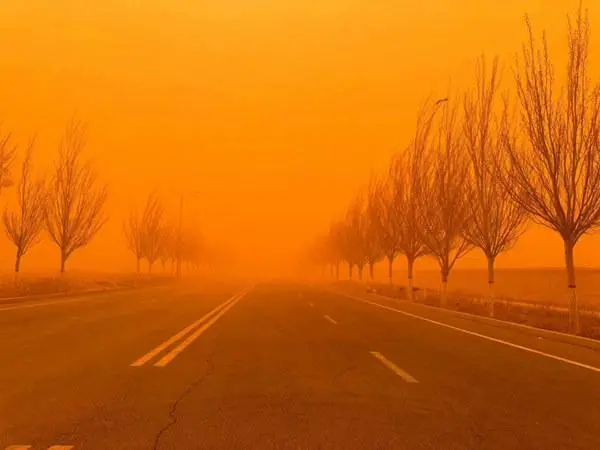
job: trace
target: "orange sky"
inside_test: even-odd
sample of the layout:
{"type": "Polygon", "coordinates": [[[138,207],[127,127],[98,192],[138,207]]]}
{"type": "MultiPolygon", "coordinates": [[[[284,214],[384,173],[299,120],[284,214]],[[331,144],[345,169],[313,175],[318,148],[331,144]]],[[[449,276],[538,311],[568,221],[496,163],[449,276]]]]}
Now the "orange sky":
{"type": "MultiPolygon", "coordinates": [[[[54,156],[59,136],[69,118],[76,115],[89,123],[89,152],[110,187],[109,208],[112,220],[89,247],[74,254],[70,268],[126,269],[134,267],[123,243],[121,223],[129,207],[155,186],[173,206],[180,192],[200,192],[188,205],[207,236],[235,248],[255,270],[279,267],[279,260],[325,229],[374,170],[383,169],[396,149],[407,145],[418,105],[431,91],[443,94],[448,86],[460,88],[472,73],[474,60],[479,54],[500,55],[508,65],[524,37],[523,14],[529,12],[537,29],[547,28],[554,48],[564,52],[565,14],[574,10],[576,1],[510,0],[332,1],[221,0],[217,2],[170,0],[27,0],[0,4],[0,119],[21,143],[33,132],[38,132],[37,164],[42,170],[54,156]]],[[[562,266],[562,243],[550,233],[533,227],[513,251],[499,259],[498,266],[562,266]]],[[[44,243],[23,260],[23,270],[54,267],[59,259],[56,250],[44,243]]],[[[579,265],[597,266],[600,238],[586,238],[576,250],[579,265]]],[[[600,51],[600,6],[590,2],[593,36],[592,65],[600,51]]],[[[1,238],[0,266],[10,268],[13,256],[9,242],[1,238]]],[[[483,264],[476,252],[459,264],[464,267],[483,264]]],[[[3,191],[0,203],[12,202],[13,192],[3,191]]]]}

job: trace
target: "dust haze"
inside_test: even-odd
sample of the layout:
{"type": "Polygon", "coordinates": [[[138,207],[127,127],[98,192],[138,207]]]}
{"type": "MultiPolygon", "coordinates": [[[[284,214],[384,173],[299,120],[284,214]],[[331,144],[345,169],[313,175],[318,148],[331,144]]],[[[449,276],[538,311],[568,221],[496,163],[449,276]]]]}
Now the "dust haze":
{"type": "Polygon", "coordinates": [[[600,450],[600,0],[8,0],[0,5],[0,450],[210,449],[514,449],[518,448],[600,450]]]}
{"type": "MultiPolygon", "coordinates": [[[[51,178],[68,125],[76,121],[87,129],[81,160],[91,162],[99,190],[106,186],[105,222],[91,240],[70,255],[66,271],[135,272],[137,259],[129,247],[125,226],[134,210],[141,212],[152,194],[160,201],[165,223],[177,229],[180,199],[184,197],[183,226],[225,261],[218,269],[229,274],[272,276],[296,274],[299,255],[338,218],[373,173],[384,173],[391,159],[411,142],[417,114],[425,99],[469,87],[480,54],[499,57],[504,82],[512,83],[511,65],[527,35],[523,17],[527,12],[537,31],[546,30],[555,61],[561,69],[566,57],[566,13],[574,13],[572,2],[564,1],[548,5],[538,2],[507,1],[501,9],[477,1],[428,1],[420,4],[328,1],[315,4],[305,2],[231,1],[208,6],[188,1],[118,2],[86,3],[64,0],[50,3],[42,1],[6,2],[0,16],[3,53],[0,63],[0,115],[3,133],[17,149],[10,175],[16,184],[30,140],[36,138],[31,162],[36,176],[51,178]]],[[[532,224],[513,249],[497,259],[498,268],[563,266],[562,239],[542,227],[532,224]]],[[[44,229],[37,244],[21,260],[21,273],[59,273],[61,260],[60,250],[44,229]]],[[[577,248],[577,266],[596,266],[597,238],[586,236],[577,248]]],[[[14,268],[15,247],[9,239],[1,239],[0,263],[7,274],[14,268]]],[[[475,250],[457,262],[457,268],[486,268],[486,258],[475,250]]],[[[1,189],[2,208],[16,208],[16,185],[1,189]]],[[[600,12],[595,4],[588,5],[592,27],[599,22],[600,12]]],[[[419,260],[419,269],[437,268],[434,258],[419,260]]],[[[592,33],[591,51],[595,51],[600,33],[592,33]]],[[[598,67],[592,57],[590,71],[596,76],[598,67]]],[[[398,258],[398,271],[406,266],[402,258],[398,258]]],[[[152,270],[162,271],[160,260],[152,270]]],[[[146,259],[140,270],[148,271],[146,259]]]]}

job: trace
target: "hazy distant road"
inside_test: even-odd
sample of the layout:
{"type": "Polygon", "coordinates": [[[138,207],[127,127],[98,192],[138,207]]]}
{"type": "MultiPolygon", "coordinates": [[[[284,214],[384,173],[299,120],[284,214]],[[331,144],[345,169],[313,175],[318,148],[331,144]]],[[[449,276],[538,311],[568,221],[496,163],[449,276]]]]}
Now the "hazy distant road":
{"type": "Polygon", "coordinates": [[[309,286],[274,284],[254,287],[227,285],[165,287],[23,304],[0,306],[0,449],[214,449],[332,449],[377,448],[410,449],[600,449],[600,346],[585,342],[571,343],[556,339],[551,335],[484,323],[364,294],[351,297],[309,286]]]}

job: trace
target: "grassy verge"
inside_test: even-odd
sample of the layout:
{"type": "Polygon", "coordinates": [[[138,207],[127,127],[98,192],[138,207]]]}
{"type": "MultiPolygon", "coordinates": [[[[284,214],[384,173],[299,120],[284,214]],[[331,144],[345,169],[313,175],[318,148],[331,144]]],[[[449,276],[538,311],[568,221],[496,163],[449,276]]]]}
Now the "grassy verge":
{"type": "MultiPolygon", "coordinates": [[[[568,333],[569,316],[568,311],[559,309],[552,305],[519,302],[515,301],[497,300],[495,304],[495,311],[494,318],[499,320],[526,325],[538,328],[561,332],[568,333]]],[[[452,293],[448,293],[446,309],[458,311],[481,316],[490,316],[489,304],[484,299],[463,295],[459,295],[452,293]]],[[[592,312],[581,311],[581,336],[600,340],[600,316],[597,311],[592,312]]],[[[366,286],[366,290],[388,297],[408,300],[408,290],[402,286],[391,286],[384,284],[372,283],[366,286]]],[[[427,305],[440,307],[440,296],[434,291],[415,288],[414,293],[414,302],[427,305]]],[[[348,286],[348,282],[343,283],[348,286]]]]}
{"type": "Polygon", "coordinates": [[[154,286],[164,284],[172,281],[172,277],[161,276],[105,275],[97,276],[66,276],[62,277],[34,276],[21,277],[17,279],[8,277],[0,280],[0,302],[15,301],[32,297],[38,297],[58,295],[65,295],[123,289],[154,286]]]}

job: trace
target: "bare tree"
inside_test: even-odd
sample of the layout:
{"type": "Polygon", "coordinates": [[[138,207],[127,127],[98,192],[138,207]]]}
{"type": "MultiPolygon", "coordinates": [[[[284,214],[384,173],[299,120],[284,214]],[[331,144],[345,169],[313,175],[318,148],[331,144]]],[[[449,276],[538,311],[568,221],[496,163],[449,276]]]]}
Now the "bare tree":
{"type": "Polygon", "coordinates": [[[124,224],[124,231],[127,242],[128,248],[132,251],[136,258],[136,271],[139,275],[141,261],[144,256],[144,237],[143,235],[144,231],[143,222],[137,210],[133,209],[130,212],[128,217],[124,224]]]}
{"type": "Polygon", "coordinates": [[[348,218],[349,214],[347,211],[344,218],[335,224],[338,235],[338,241],[337,245],[339,246],[340,253],[342,260],[346,262],[348,266],[348,276],[350,280],[353,278],[353,267],[356,263],[355,236],[352,230],[348,218]]]}
{"type": "Polygon", "coordinates": [[[152,267],[163,251],[164,245],[164,232],[165,228],[164,215],[164,209],[156,194],[153,191],[149,196],[146,203],[142,218],[142,233],[143,253],[148,262],[148,266],[149,272],[152,272],[152,267]]]}
{"type": "Polygon", "coordinates": [[[176,266],[178,258],[180,241],[179,234],[177,228],[173,228],[173,235],[170,244],[167,249],[168,251],[168,260],[170,261],[171,271],[172,273],[176,273],[176,266]]]}
{"type": "Polygon", "coordinates": [[[331,225],[328,234],[324,234],[318,237],[313,243],[309,250],[308,259],[311,264],[319,266],[322,272],[323,276],[328,266],[330,270],[330,275],[333,279],[337,275],[339,276],[340,251],[335,233],[336,231],[333,225],[331,225]]]}
{"type": "Polygon", "coordinates": [[[422,205],[417,188],[417,184],[421,175],[419,166],[421,153],[417,153],[414,142],[405,152],[394,160],[390,168],[390,175],[391,195],[393,199],[393,207],[390,211],[391,219],[395,226],[399,251],[405,256],[407,263],[408,299],[413,301],[413,279],[414,265],[417,259],[427,254],[427,249],[421,237],[420,226],[420,217],[422,205]]]}
{"type": "MultiPolygon", "coordinates": [[[[372,176],[369,182],[365,196],[366,200],[364,207],[364,237],[365,255],[369,270],[371,281],[374,281],[374,265],[384,257],[388,257],[388,264],[390,261],[390,255],[393,251],[391,258],[392,263],[397,251],[397,247],[392,240],[394,236],[389,219],[389,196],[386,196],[387,192],[387,184],[385,179],[381,177],[372,176]]],[[[391,275],[391,269],[388,275],[391,275]]]]}
{"type": "Polygon", "coordinates": [[[17,148],[15,143],[14,145],[11,140],[11,134],[9,133],[4,134],[0,132],[0,189],[6,187],[12,186],[13,184],[10,174],[16,155],[17,148]]]}
{"type": "Polygon", "coordinates": [[[338,281],[340,277],[340,263],[344,260],[343,247],[343,225],[339,222],[331,224],[327,238],[327,243],[330,255],[331,260],[334,265],[334,276],[338,281]]]}
{"type": "Polygon", "coordinates": [[[163,271],[164,273],[166,270],[166,263],[171,257],[174,250],[174,246],[176,245],[174,228],[167,223],[163,225],[162,230],[162,237],[160,249],[159,253],[163,271]]]}
{"type": "Polygon", "coordinates": [[[321,235],[315,239],[310,247],[309,246],[308,252],[305,256],[308,262],[311,266],[316,265],[320,270],[322,276],[324,275],[326,267],[329,262],[329,257],[328,253],[329,247],[329,240],[327,236],[321,235]]]}
{"type": "Polygon", "coordinates": [[[464,236],[464,231],[471,216],[471,204],[468,197],[468,163],[457,124],[457,106],[448,107],[446,103],[442,108],[441,117],[434,131],[433,139],[429,143],[424,163],[420,165],[420,174],[417,184],[417,194],[423,201],[420,208],[419,223],[420,238],[427,248],[429,253],[437,259],[441,273],[441,305],[446,306],[448,276],[456,261],[471,249],[472,245],[464,236]]]}
{"type": "Polygon", "coordinates": [[[64,274],[66,262],[74,251],[87,245],[106,222],[104,208],[107,196],[107,185],[99,186],[90,162],[82,159],[82,153],[84,149],[86,140],[86,133],[82,124],[73,120],[68,126],[59,146],[59,153],[50,187],[45,217],[46,226],[51,239],[56,244],[60,251],[60,271],[64,274]]]}
{"type": "Polygon", "coordinates": [[[563,238],[570,304],[570,330],[577,334],[580,328],[575,276],[574,249],[577,242],[584,234],[600,225],[600,128],[600,83],[591,83],[588,73],[588,50],[590,38],[590,29],[587,11],[583,11],[581,5],[574,21],[568,19],[568,60],[566,74],[566,85],[557,90],[553,64],[549,54],[546,37],[540,43],[534,38],[531,23],[526,19],[529,36],[528,42],[523,45],[521,57],[518,61],[516,72],[517,92],[521,107],[521,122],[526,138],[522,145],[517,145],[516,140],[505,134],[503,149],[506,161],[500,167],[505,187],[512,198],[531,215],[534,221],[557,232],[563,238]]]}
{"type": "Polygon", "coordinates": [[[365,195],[361,195],[362,203],[361,207],[362,213],[360,243],[365,263],[369,269],[369,278],[374,282],[374,265],[382,258],[383,254],[381,250],[379,221],[377,203],[373,198],[372,191],[376,182],[373,176],[369,182],[365,195]]]}
{"type": "Polygon", "coordinates": [[[333,243],[328,235],[323,234],[314,241],[310,251],[309,260],[310,258],[311,263],[315,264],[320,268],[322,277],[324,276],[328,266],[330,267],[331,275],[333,276],[334,265],[333,258],[333,243]]]}
{"type": "Polygon", "coordinates": [[[33,141],[31,141],[25,155],[21,169],[21,176],[17,188],[17,211],[4,210],[3,221],[6,234],[16,248],[16,256],[14,270],[17,275],[20,270],[21,258],[38,242],[44,223],[44,213],[47,191],[43,180],[33,178],[32,169],[32,157],[33,141]]]}
{"type": "Polygon", "coordinates": [[[469,197],[472,210],[471,220],[465,230],[465,238],[475,246],[481,249],[487,259],[490,314],[494,317],[494,264],[498,255],[512,248],[525,229],[524,225],[526,217],[525,210],[508,195],[501,180],[494,171],[494,159],[501,144],[501,136],[500,129],[508,130],[506,106],[500,116],[496,111],[496,95],[499,83],[498,68],[498,60],[494,58],[489,75],[485,58],[481,57],[477,64],[474,90],[465,95],[463,103],[464,109],[463,131],[470,161],[470,170],[469,197]]]}
{"type": "Polygon", "coordinates": [[[197,269],[199,268],[204,253],[205,245],[201,236],[196,229],[190,227],[190,228],[183,230],[182,236],[183,250],[182,254],[183,262],[186,264],[188,271],[192,268],[197,269]]]}
{"type": "MultiPolygon", "coordinates": [[[[363,269],[368,259],[367,226],[364,204],[364,199],[359,195],[351,204],[346,215],[346,236],[350,261],[357,266],[359,280],[362,281],[363,273],[363,269]]],[[[353,265],[349,263],[350,267],[353,265]]]]}
{"type": "Polygon", "coordinates": [[[391,211],[392,219],[396,224],[400,252],[405,255],[407,262],[408,294],[409,300],[413,300],[413,277],[414,265],[417,259],[428,254],[428,249],[423,239],[421,217],[422,219],[424,207],[432,200],[427,197],[428,193],[421,184],[424,173],[427,169],[424,159],[429,149],[434,118],[439,108],[448,100],[444,98],[434,102],[426,101],[418,113],[414,137],[408,148],[401,154],[396,157],[390,168],[390,181],[394,207],[391,211]]]}

